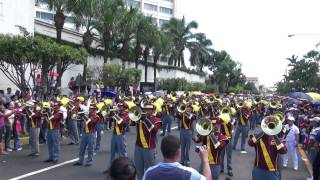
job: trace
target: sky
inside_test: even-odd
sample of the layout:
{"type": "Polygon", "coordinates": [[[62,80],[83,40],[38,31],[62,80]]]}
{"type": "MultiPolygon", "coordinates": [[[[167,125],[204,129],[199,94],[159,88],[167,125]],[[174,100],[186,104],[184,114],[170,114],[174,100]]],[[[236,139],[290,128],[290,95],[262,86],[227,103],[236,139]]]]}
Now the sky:
{"type": "MultiPolygon", "coordinates": [[[[259,83],[271,88],[275,83],[283,79],[283,74],[285,74],[288,62],[290,62],[285,59],[294,55],[301,57],[309,51],[316,48],[316,44],[320,41],[320,0],[178,0],[178,12],[179,16],[184,16],[188,22],[195,20],[199,23],[198,31],[206,34],[208,38],[212,40],[214,49],[219,50],[226,50],[234,60],[242,64],[242,71],[248,77],[259,77],[259,83]],[[289,39],[288,34],[297,34],[289,39]]],[[[317,50],[320,50],[319,46],[317,50]]]]}

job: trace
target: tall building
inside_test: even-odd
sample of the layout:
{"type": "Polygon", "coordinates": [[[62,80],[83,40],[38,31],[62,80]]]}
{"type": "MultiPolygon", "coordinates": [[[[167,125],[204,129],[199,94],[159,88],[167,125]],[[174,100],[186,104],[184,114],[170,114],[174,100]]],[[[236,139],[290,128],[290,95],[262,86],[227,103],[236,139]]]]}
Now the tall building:
{"type": "MultiPolygon", "coordinates": [[[[173,17],[178,17],[178,13],[177,8],[178,6],[177,1],[179,0],[125,0],[126,6],[131,7],[139,9],[144,15],[152,17],[154,23],[158,25],[159,27],[163,24],[167,22],[173,17]]],[[[53,22],[54,14],[54,12],[50,11],[47,4],[48,0],[36,0],[36,7],[35,5],[36,11],[36,18],[50,23],[53,22]]],[[[72,19],[70,15],[66,14],[66,17],[65,24],[64,28],[74,29],[75,27],[73,23],[72,24],[72,19]]]]}
{"type": "Polygon", "coordinates": [[[132,7],[140,9],[141,11],[144,15],[152,17],[155,24],[156,23],[159,27],[163,24],[168,22],[172,17],[178,17],[178,12],[177,8],[178,6],[177,1],[179,0],[126,0],[126,5],[127,3],[128,7],[132,7]]]}

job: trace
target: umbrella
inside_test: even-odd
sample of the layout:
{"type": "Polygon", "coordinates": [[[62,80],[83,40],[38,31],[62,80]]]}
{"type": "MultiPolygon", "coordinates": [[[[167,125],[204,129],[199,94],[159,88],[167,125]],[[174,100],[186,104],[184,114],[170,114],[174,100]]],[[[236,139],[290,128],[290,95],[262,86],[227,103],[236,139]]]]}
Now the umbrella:
{"type": "Polygon", "coordinates": [[[289,93],[288,96],[292,98],[299,99],[304,99],[310,101],[312,101],[312,98],[308,95],[302,92],[292,92],[294,93],[289,93]]]}
{"type": "Polygon", "coordinates": [[[320,106],[320,101],[313,101],[312,104],[316,106],[320,106]]]}
{"type": "Polygon", "coordinates": [[[102,91],[101,93],[102,97],[107,97],[112,98],[117,96],[117,93],[112,91],[102,91]]]}
{"type": "Polygon", "coordinates": [[[320,100],[320,94],[312,92],[305,93],[308,95],[314,100],[316,101],[320,100]]]}

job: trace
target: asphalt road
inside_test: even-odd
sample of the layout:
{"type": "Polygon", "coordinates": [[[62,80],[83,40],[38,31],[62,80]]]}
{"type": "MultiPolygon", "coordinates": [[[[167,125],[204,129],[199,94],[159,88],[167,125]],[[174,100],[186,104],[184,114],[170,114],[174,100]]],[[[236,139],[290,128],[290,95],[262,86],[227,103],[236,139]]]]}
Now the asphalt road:
{"type": "MultiPolygon", "coordinates": [[[[76,167],[72,165],[77,159],[79,151],[79,147],[74,145],[67,145],[68,141],[66,140],[62,142],[59,162],[56,164],[42,162],[47,159],[47,145],[41,145],[41,155],[35,159],[27,156],[30,152],[29,147],[24,147],[23,151],[13,152],[8,155],[0,156],[0,180],[9,179],[13,178],[14,179],[39,180],[74,179],[81,180],[94,179],[101,180],[106,178],[106,175],[102,172],[108,168],[110,157],[110,149],[111,131],[104,131],[102,142],[101,149],[94,157],[94,164],[90,167],[76,167]],[[24,178],[20,178],[24,175],[24,178]]],[[[254,148],[246,146],[248,153],[246,154],[240,154],[239,150],[233,151],[232,159],[234,176],[232,180],[250,180],[255,155],[254,148]]],[[[288,168],[283,169],[282,174],[282,180],[302,180],[309,177],[306,167],[303,161],[299,157],[299,170],[295,171],[291,168],[292,166],[290,160],[288,168]]],[[[129,158],[133,158],[135,138],[135,128],[131,126],[131,131],[127,135],[127,149],[129,158]]],[[[190,157],[191,159],[191,166],[198,169],[200,165],[199,157],[192,149],[191,151],[190,157]]],[[[162,137],[159,135],[158,144],[157,161],[161,161],[161,153],[159,147],[162,137]]],[[[179,131],[175,129],[172,133],[179,136],[179,131]]],[[[224,180],[226,175],[222,174],[219,179],[224,180]]],[[[195,148],[195,144],[193,142],[191,149],[195,148]]],[[[237,145],[240,146],[240,141],[237,145]]]]}

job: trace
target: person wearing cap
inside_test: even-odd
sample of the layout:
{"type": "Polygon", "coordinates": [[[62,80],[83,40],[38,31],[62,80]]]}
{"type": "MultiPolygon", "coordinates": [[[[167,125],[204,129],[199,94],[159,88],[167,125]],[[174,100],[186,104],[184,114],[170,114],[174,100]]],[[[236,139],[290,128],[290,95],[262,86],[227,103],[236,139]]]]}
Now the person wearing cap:
{"type": "MultiPolygon", "coordinates": [[[[317,139],[317,137],[320,133],[320,129],[319,125],[320,119],[319,117],[314,117],[309,120],[310,121],[310,125],[312,129],[311,130],[309,138],[310,138],[310,142],[309,142],[307,147],[310,161],[311,161],[312,165],[316,164],[316,162],[314,162],[319,160],[316,160],[317,155],[319,152],[319,143],[317,139]]],[[[313,173],[315,173],[314,171],[313,173]]],[[[314,177],[314,174],[313,175],[314,177]]]]}
{"type": "MultiPolygon", "coordinates": [[[[201,136],[198,134],[192,139],[197,143],[201,142],[203,146],[207,146],[208,148],[208,159],[210,167],[212,179],[213,180],[219,179],[220,170],[222,158],[221,160],[221,153],[225,147],[229,142],[229,140],[220,130],[221,127],[223,122],[219,118],[211,117],[210,120],[211,121],[213,125],[213,129],[211,133],[207,136],[201,136]]],[[[200,172],[204,172],[202,168],[200,168],[200,172]]]]}
{"type": "Polygon", "coordinates": [[[194,113],[192,113],[192,106],[190,105],[188,106],[187,107],[187,111],[189,112],[190,116],[185,113],[178,113],[177,118],[180,122],[180,127],[181,127],[180,131],[181,149],[181,164],[186,166],[190,166],[190,164],[189,153],[191,144],[193,129],[192,131],[193,123],[196,119],[196,117],[194,113]]]}
{"type": "MultiPolygon", "coordinates": [[[[125,157],[127,156],[126,143],[126,138],[125,136],[126,128],[129,124],[128,107],[128,105],[123,102],[119,102],[117,106],[118,107],[118,114],[114,114],[117,113],[117,112],[111,112],[111,118],[113,122],[114,126],[113,132],[111,140],[111,147],[110,145],[111,151],[111,155],[109,165],[111,165],[117,154],[121,157],[125,157]]],[[[106,170],[105,173],[108,173],[108,170],[106,170]]]]}
{"type": "Polygon", "coordinates": [[[134,160],[136,167],[138,180],[141,180],[144,174],[145,170],[154,165],[155,165],[156,148],[157,140],[157,136],[158,130],[162,127],[162,123],[160,118],[156,117],[154,113],[153,114],[154,105],[150,104],[146,104],[148,105],[144,105],[143,110],[145,114],[142,114],[141,118],[136,124],[137,134],[136,138],[136,142],[134,154],[134,160]]]}
{"type": "Polygon", "coordinates": [[[60,122],[64,121],[63,120],[63,112],[60,111],[60,106],[58,102],[54,102],[53,107],[54,105],[53,113],[52,113],[49,111],[47,115],[46,119],[48,123],[48,129],[47,140],[49,157],[48,158],[45,162],[50,162],[57,163],[59,159],[60,145],[60,122]]]}
{"type": "Polygon", "coordinates": [[[287,167],[288,163],[289,156],[288,154],[290,153],[293,163],[293,169],[297,171],[298,169],[298,157],[296,149],[299,143],[299,129],[294,123],[295,120],[293,116],[288,116],[287,119],[287,123],[284,128],[285,128],[287,132],[286,135],[285,139],[286,143],[286,146],[289,152],[289,153],[283,155],[283,167],[287,167]]]}
{"type": "Polygon", "coordinates": [[[162,116],[161,118],[163,122],[162,131],[163,131],[161,135],[162,136],[164,136],[166,134],[166,130],[167,131],[169,135],[171,132],[171,126],[173,119],[174,109],[174,105],[171,99],[170,98],[166,98],[166,102],[164,103],[163,104],[161,108],[162,108],[162,116]]]}
{"type": "MultiPolygon", "coordinates": [[[[88,113],[88,108],[85,104],[85,98],[82,96],[78,96],[77,99],[78,103],[79,101],[78,110],[78,114],[80,117],[84,115],[86,113],[88,113]]],[[[78,125],[77,123],[78,126],[77,127],[79,131],[78,130],[79,136],[82,136],[83,130],[83,123],[80,122],[82,121],[77,121],[78,125]]]]}
{"type": "Polygon", "coordinates": [[[31,150],[31,154],[28,155],[31,156],[39,156],[39,138],[41,122],[41,107],[38,105],[36,105],[34,111],[29,119],[31,125],[30,132],[30,138],[31,150]]]}
{"type": "Polygon", "coordinates": [[[237,149],[236,148],[238,141],[238,139],[241,133],[241,153],[247,153],[245,150],[245,142],[248,135],[249,126],[248,128],[250,114],[251,114],[249,107],[247,107],[247,103],[244,103],[243,107],[239,108],[237,111],[236,118],[237,116],[238,121],[237,126],[235,132],[233,144],[233,149],[237,149]]]}
{"type": "Polygon", "coordinates": [[[89,110],[89,118],[83,121],[82,121],[84,129],[83,130],[83,134],[80,141],[80,144],[79,161],[73,165],[80,166],[82,166],[84,162],[84,157],[86,149],[87,149],[88,153],[87,162],[86,161],[86,166],[91,166],[93,162],[93,157],[94,141],[95,131],[95,127],[99,121],[100,119],[96,112],[96,106],[95,104],[91,104],[89,110]]]}
{"type": "Polygon", "coordinates": [[[69,137],[71,141],[70,141],[69,145],[78,145],[79,143],[79,137],[78,120],[78,112],[82,111],[81,110],[80,105],[81,104],[79,99],[75,98],[74,103],[74,107],[71,106],[67,106],[68,114],[69,117],[68,122],[67,124],[68,128],[69,137]]]}
{"type": "MultiPolygon", "coordinates": [[[[252,171],[252,180],[280,180],[281,178],[280,172],[278,164],[279,155],[287,153],[287,149],[285,143],[284,145],[283,139],[278,137],[278,135],[269,135],[263,132],[259,132],[258,134],[252,135],[254,134],[249,135],[249,139],[248,142],[249,146],[254,147],[256,152],[255,160],[254,163],[254,167],[252,171]]],[[[274,116],[267,116],[262,120],[262,124],[265,121],[276,121],[274,116]]]]}

